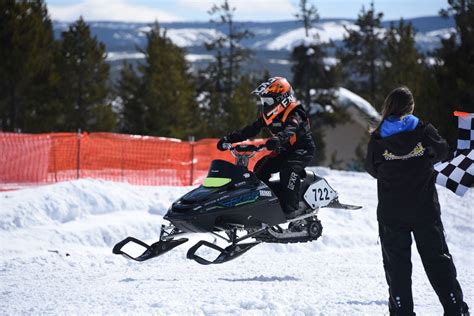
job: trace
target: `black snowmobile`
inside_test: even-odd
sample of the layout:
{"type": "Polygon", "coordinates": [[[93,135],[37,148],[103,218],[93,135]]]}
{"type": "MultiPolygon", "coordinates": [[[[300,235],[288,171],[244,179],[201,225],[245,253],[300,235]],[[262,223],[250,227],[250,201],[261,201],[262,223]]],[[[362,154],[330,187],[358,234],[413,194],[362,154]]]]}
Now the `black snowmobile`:
{"type": "Polygon", "coordinates": [[[264,149],[264,145],[242,145],[228,146],[236,161],[235,165],[223,160],[215,160],[211,163],[207,177],[202,184],[173,203],[163,218],[171,223],[168,227],[162,224],[159,241],[151,245],[132,237],[128,237],[114,246],[113,253],[120,254],[137,261],[144,261],[159,256],[189,240],[182,235],[193,233],[209,233],[231,244],[224,249],[211,242],[201,240],[188,250],[187,258],[206,265],[226,262],[236,258],[261,242],[280,243],[290,243],[314,241],[321,236],[322,226],[317,217],[318,210],[324,207],[354,210],[362,207],[339,203],[337,192],[330,187],[326,180],[307,170],[302,177],[300,205],[302,215],[287,221],[275,192],[279,186],[279,180],[271,182],[269,187],[257,178],[247,167],[249,160],[258,152],[264,149]],[[210,261],[196,254],[200,247],[207,247],[220,253],[215,260],[210,261]],[[131,244],[138,244],[146,249],[140,256],[133,256],[125,249],[131,244]],[[255,241],[244,243],[243,241],[251,238],[255,241]]]}

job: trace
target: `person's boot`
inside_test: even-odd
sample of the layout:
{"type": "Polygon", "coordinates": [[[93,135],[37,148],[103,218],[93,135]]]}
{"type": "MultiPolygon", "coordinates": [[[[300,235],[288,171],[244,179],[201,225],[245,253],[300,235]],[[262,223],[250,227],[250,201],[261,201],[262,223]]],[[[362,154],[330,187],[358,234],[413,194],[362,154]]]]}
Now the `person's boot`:
{"type": "Polygon", "coordinates": [[[444,316],[470,316],[468,305],[464,302],[462,302],[460,306],[458,304],[454,304],[458,306],[456,307],[452,307],[448,309],[445,306],[444,311],[444,316]]]}
{"type": "Polygon", "coordinates": [[[304,214],[304,211],[300,209],[296,209],[298,210],[288,210],[290,211],[284,210],[285,217],[288,221],[289,220],[293,219],[304,214]]]}
{"type": "Polygon", "coordinates": [[[303,201],[299,201],[298,208],[299,209],[293,210],[295,209],[285,210],[286,209],[283,210],[285,214],[286,219],[289,220],[297,217],[311,212],[312,210],[311,208],[307,206],[307,204],[303,201]]]}

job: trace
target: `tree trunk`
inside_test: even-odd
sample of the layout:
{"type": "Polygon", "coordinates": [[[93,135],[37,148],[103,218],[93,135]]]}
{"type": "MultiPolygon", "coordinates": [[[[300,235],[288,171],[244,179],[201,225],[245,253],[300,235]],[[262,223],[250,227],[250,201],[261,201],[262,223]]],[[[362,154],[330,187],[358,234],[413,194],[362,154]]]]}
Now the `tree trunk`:
{"type": "Polygon", "coordinates": [[[229,56],[229,68],[228,89],[228,98],[230,99],[232,95],[233,84],[233,80],[234,50],[234,39],[233,28],[233,24],[232,20],[229,20],[229,37],[230,41],[229,56]]]}
{"type": "Polygon", "coordinates": [[[14,132],[16,127],[17,115],[17,105],[16,88],[15,83],[12,83],[12,85],[10,89],[10,106],[9,121],[5,129],[7,131],[14,132]]]}

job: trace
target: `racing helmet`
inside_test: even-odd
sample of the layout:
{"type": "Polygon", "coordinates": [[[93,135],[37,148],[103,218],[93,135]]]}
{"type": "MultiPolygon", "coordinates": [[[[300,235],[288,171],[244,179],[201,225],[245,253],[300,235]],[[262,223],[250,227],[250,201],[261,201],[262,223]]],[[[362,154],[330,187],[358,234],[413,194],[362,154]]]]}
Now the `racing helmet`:
{"type": "Polygon", "coordinates": [[[262,115],[264,120],[267,125],[271,124],[274,119],[280,114],[286,111],[290,112],[296,105],[296,99],[292,88],[286,78],[282,77],[272,77],[259,85],[256,89],[252,91],[252,94],[259,96],[261,103],[262,115]]]}

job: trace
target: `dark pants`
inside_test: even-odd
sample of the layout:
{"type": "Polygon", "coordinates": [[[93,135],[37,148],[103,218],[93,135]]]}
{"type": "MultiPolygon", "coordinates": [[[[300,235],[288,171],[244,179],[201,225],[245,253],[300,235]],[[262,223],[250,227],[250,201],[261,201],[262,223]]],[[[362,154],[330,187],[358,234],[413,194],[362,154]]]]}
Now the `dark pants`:
{"type": "Polygon", "coordinates": [[[257,162],[254,168],[254,172],[257,177],[271,187],[279,199],[284,212],[287,213],[292,212],[298,209],[300,185],[300,180],[304,175],[304,168],[309,164],[313,157],[313,150],[298,149],[289,153],[283,153],[279,154],[273,153],[262,158],[257,162]],[[273,187],[268,183],[272,173],[280,172],[280,184],[278,188],[273,187]]]}
{"type": "Polygon", "coordinates": [[[412,232],[416,243],[426,274],[444,309],[445,315],[461,315],[461,311],[467,311],[467,306],[463,301],[463,294],[459,283],[456,277],[456,270],[445,239],[442,221],[439,219],[431,223],[409,224],[397,221],[379,221],[379,233],[381,242],[384,268],[389,289],[389,307],[390,315],[414,315],[413,309],[412,282],[411,278],[412,270],[411,256],[412,232]]]}

